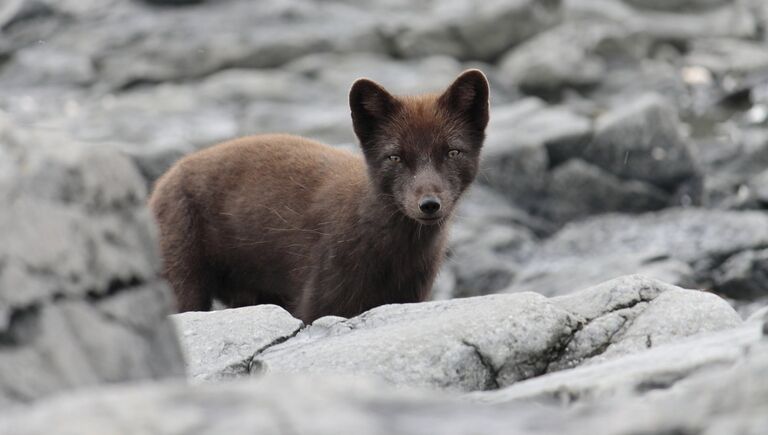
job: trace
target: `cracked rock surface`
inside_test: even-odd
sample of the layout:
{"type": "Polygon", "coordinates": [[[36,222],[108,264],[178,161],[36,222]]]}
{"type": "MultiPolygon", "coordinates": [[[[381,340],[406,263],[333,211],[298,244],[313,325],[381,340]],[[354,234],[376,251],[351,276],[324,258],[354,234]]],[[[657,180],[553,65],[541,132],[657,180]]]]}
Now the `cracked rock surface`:
{"type": "Polygon", "coordinates": [[[172,316],[182,343],[187,365],[187,374],[192,381],[210,381],[245,375],[255,352],[295,336],[304,326],[302,321],[292,317],[289,313],[280,307],[272,305],[258,305],[254,306],[210,312],[191,312],[176,314],[172,316]]]}
{"type": "Polygon", "coordinates": [[[520,400],[541,400],[556,399],[565,403],[609,398],[623,395],[642,394],[650,391],[666,389],[678,382],[701,373],[731,367],[735,369],[744,356],[764,345],[760,324],[747,324],[739,327],[682,339],[644,351],[598,362],[524,381],[498,391],[477,393],[469,396],[474,400],[486,403],[498,403],[520,400]]]}
{"type": "MultiPolygon", "coordinates": [[[[175,382],[99,389],[47,400],[33,408],[0,417],[0,432],[12,435],[44,434],[52,426],[61,434],[80,434],[85,424],[96,433],[145,434],[217,434],[231,432],[278,434],[310,433],[324,435],[351,433],[368,435],[437,433],[449,435],[475,435],[481,427],[484,434],[577,435],[635,435],[640,433],[717,435],[726,434],[762,435],[768,421],[764,406],[768,401],[768,383],[758,381],[768,376],[768,342],[755,336],[755,331],[735,330],[711,336],[720,338],[720,344],[709,343],[715,348],[732,348],[726,364],[714,364],[708,370],[694,371],[684,379],[645,385],[654,393],[640,396],[615,394],[609,401],[584,403],[577,407],[566,408],[549,401],[533,403],[507,400],[501,396],[505,391],[479,393],[495,405],[478,403],[477,393],[467,397],[393,387],[370,379],[332,376],[272,375],[256,380],[190,386],[175,382]],[[734,344],[735,331],[746,336],[734,344]]],[[[613,360],[618,365],[650,354],[654,357],[635,362],[637,367],[650,363],[667,348],[680,347],[679,353],[691,353],[686,342],[657,348],[642,355],[630,355],[613,360]]],[[[540,379],[553,378],[559,374],[551,374],[540,379]]],[[[597,373],[588,380],[598,380],[597,373]]]]}
{"type": "Polygon", "coordinates": [[[153,229],[143,203],[146,193],[142,178],[129,159],[110,149],[97,149],[36,134],[12,135],[0,128],[0,154],[8,165],[0,179],[0,268],[0,407],[14,403],[24,403],[64,390],[103,383],[183,375],[183,365],[174,331],[167,317],[171,303],[166,287],[157,277],[153,229]]]}
{"type": "Polygon", "coordinates": [[[496,389],[548,373],[638,352],[692,335],[742,325],[741,319],[725,301],[711,294],[680,288],[640,276],[626,276],[567,296],[549,299],[532,293],[508,294],[415,304],[381,306],[352,319],[333,317],[322,318],[306,328],[278,307],[264,306],[209,313],[190,313],[175,316],[188,357],[191,377],[197,381],[264,373],[303,373],[377,376],[397,385],[420,386],[459,391],[472,391],[496,389]]]}

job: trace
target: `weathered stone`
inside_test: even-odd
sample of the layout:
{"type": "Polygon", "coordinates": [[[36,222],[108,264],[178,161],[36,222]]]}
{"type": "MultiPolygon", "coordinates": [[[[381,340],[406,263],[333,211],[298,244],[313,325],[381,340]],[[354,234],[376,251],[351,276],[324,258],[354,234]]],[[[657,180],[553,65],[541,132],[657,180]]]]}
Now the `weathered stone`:
{"type": "Polygon", "coordinates": [[[212,312],[189,312],[172,316],[182,342],[186,360],[188,376],[195,382],[218,380],[233,377],[247,373],[251,357],[262,349],[288,339],[298,333],[304,326],[303,322],[294,318],[282,308],[272,305],[259,305],[237,309],[229,309],[212,312]]]}
{"type": "Polygon", "coordinates": [[[528,0],[493,0],[477,4],[470,2],[437,2],[431,9],[421,12],[432,16],[433,20],[424,20],[422,16],[387,26],[396,48],[397,53],[410,57],[418,57],[426,55],[445,54],[464,59],[489,60],[502,53],[509,48],[559,21],[561,0],[532,1],[528,0]]]}
{"type": "MultiPolygon", "coordinates": [[[[664,41],[716,37],[720,36],[746,38],[754,37],[758,32],[758,23],[754,11],[743,1],[730,2],[719,7],[680,11],[646,10],[632,7],[622,2],[611,0],[563,0],[564,15],[569,18],[606,20],[635,31],[653,39],[664,41]]],[[[671,5],[676,3],[657,0],[657,4],[666,4],[671,5]]]]}
{"type": "Polygon", "coordinates": [[[753,299],[768,296],[768,249],[741,252],[727,259],[715,272],[713,278],[713,286],[715,291],[729,297],[740,299],[753,299]]]}
{"type": "Polygon", "coordinates": [[[515,103],[494,108],[494,115],[488,128],[486,143],[484,147],[483,173],[479,179],[506,195],[514,201],[526,204],[538,201],[539,196],[546,184],[547,170],[551,164],[550,155],[558,162],[579,154],[579,149],[587,142],[591,129],[590,121],[562,107],[549,108],[539,98],[528,98],[515,103]]]}
{"type": "Polygon", "coordinates": [[[734,86],[733,82],[738,76],[743,77],[751,73],[764,72],[768,67],[768,51],[762,43],[753,42],[736,39],[714,38],[694,40],[690,51],[685,58],[687,64],[705,68],[721,78],[729,74],[730,86],[734,86]]]}
{"type": "Polygon", "coordinates": [[[522,262],[530,256],[535,248],[537,240],[530,230],[518,226],[488,223],[487,221],[473,221],[466,220],[453,226],[449,255],[446,261],[455,274],[456,282],[453,297],[475,296],[494,293],[506,287],[512,282],[516,270],[522,262]]]}
{"type": "Polygon", "coordinates": [[[621,178],[644,181],[663,188],[670,188],[696,174],[696,168],[687,143],[680,135],[677,115],[675,109],[661,97],[654,95],[648,95],[631,102],[625,102],[619,107],[599,117],[596,122],[594,138],[584,152],[584,159],[621,178]]]}
{"type": "Polygon", "coordinates": [[[33,133],[17,134],[4,130],[0,145],[8,161],[9,177],[0,177],[0,201],[4,203],[0,216],[0,328],[0,406],[16,402],[28,402],[60,391],[99,384],[183,375],[182,357],[172,327],[166,317],[172,304],[168,290],[158,277],[153,227],[143,203],[146,193],[144,182],[128,158],[108,148],[93,148],[69,142],[60,136],[54,142],[33,133]]]}
{"type": "Polygon", "coordinates": [[[32,86],[55,85],[72,85],[76,86],[90,84],[95,80],[95,69],[89,58],[76,53],[72,53],[59,49],[53,49],[43,46],[22,50],[14,56],[8,65],[4,66],[2,77],[6,86],[32,86]]]}
{"type": "Polygon", "coordinates": [[[625,57],[640,59],[648,52],[649,41],[638,33],[633,33],[632,29],[604,21],[596,20],[573,20],[543,32],[526,41],[506,53],[500,62],[502,78],[509,83],[534,92],[547,92],[556,91],[563,87],[585,87],[597,84],[603,79],[608,65],[603,56],[610,54],[611,59],[625,57]],[[609,53],[601,53],[609,47],[613,50],[609,53]]]}
{"type": "Polygon", "coordinates": [[[466,391],[494,388],[543,373],[548,363],[547,357],[557,345],[568,337],[576,326],[571,315],[538,295],[528,293],[516,295],[500,295],[413,304],[383,306],[320,330],[310,327],[289,341],[269,348],[253,357],[252,373],[332,373],[356,375],[375,375],[398,385],[427,386],[456,391],[466,391]]]}
{"type": "MultiPolygon", "coordinates": [[[[710,334],[703,334],[675,343],[655,347],[650,350],[554,373],[518,383],[497,391],[472,394],[473,398],[486,403],[499,403],[523,400],[557,399],[566,403],[626,396],[632,394],[641,394],[649,391],[670,389],[674,384],[707,372],[721,370],[726,367],[737,369],[739,364],[750,351],[765,347],[761,342],[760,325],[751,324],[710,334]]],[[[715,392],[710,383],[709,392],[715,392]]]]}
{"type": "Polygon", "coordinates": [[[761,342],[755,325],[657,348],[591,366],[560,372],[517,384],[500,391],[477,393],[465,397],[447,396],[388,385],[358,377],[292,375],[268,376],[258,380],[191,386],[175,383],[100,389],[53,399],[0,418],[0,431],[12,435],[38,434],[55,427],[59,434],[81,433],[84,426],[98,433],[171,433],[212,434],[233,431],[266,433],[303,432],[330,434],[353,432],[360,434],[414,434],[432,432],[450,435],[474,434],[480,431],[491,434],[585,435],[589,434],[628,435],[641,433],[701,433],[712,435],[723,433],[762,434],[766,422],[768,347],[761,342]],[[520,400],[555,397],[565,401],[584,400],[580,406],[564,408],[548,401],[529,403],[520,400]]]}
{"type": "Polygon", "coordinates": [[[741,319],[726,302],[713,295],[680,289],[638,276],[631,276],[605,283],[573,297],[548,300],[535,294],[499,295],[414,304],[381,306],[350,320],[337,318],[311,325],[285,341],[256,350],[249,367],[252,373],[300,373],[374,375],[397,385],[426,386],[455,391],[466,391],[492,389],[597,359],[605,359],[636,352],[698,333],[717,330],[741,324],[741,319]],[[668,315],[679,310],[689,310],[689,315],[678,317],[668,315]]]}
{"type": "Polygon", "coordinates": [[[641,8],[656,10],[686,11],[700,9],[704,9],[727,4],[732,3],[732,0],[676,0],[672,1],[664,0],[622,0],[626,3],[641,8]]]}
{"type": "Polygon", "coordinates": [[[746,319],[745,323],[756,323],[761,324],[765,321],[768,322],[768,306],[763,306],[763,307],[755,311],[746,319]]]}
{"type": "Polygon", "coordinates": [[[570,224],[545,242],[517,276],[509,291],[536,291],[546,295],[558,295],[572,292],[621,275],[640,273],[667,282],[688,287],[696,287],[697,283],[709,282],[715,267],[726,257],[738,252],[761,247],[768,243],[768,216],[760,212],[737,212],[697,209],[671,209],[665,211],[634,216],[617,214],[590,218],[582,222],[570,224]]]}
{"type": "Polygon", "coordinates": [[[741,325],[741,318],[726,302],[717,296],[699,291],[685,290],[637,275],[631,275],[610,281],[570,295],[554,298],[552,302],[581,317],[581,326],[562,351],[557,361],[550,365],[549,372],[637,352],[693,335],[741,325]]]}
{"type": "Polygon", "coordinates": [[[668,194],[652,185],[640,181],[620,179],[596,166],[577,160],[572,160],[554,169],[546,189],[547,200],[545,215],[556,222],[566,222],[591,215],[609,212],[637,212],[658,210],[668,205],[670,201],[668,194]]]}

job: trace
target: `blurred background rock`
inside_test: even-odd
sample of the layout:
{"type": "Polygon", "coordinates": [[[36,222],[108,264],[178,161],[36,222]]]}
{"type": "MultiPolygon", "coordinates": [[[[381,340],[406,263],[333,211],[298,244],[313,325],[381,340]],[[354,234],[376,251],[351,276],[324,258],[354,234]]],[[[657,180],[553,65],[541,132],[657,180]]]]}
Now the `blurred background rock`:
{"type": "Polygon", "coordinates": [[[321,372],[329,368],[382,376],[392,382],[453,390],[504,389],[469,400],[508,405],[491,408],[331,377],[220,384],[194,390],[175,382],[139,386],[134,390],[63,396],[6,426],[0,418],[1,433],[40,433],[52,427],[77,431],[85,419],[101,433],[130,422],[137,433],[154,426],[154,433],[254,431],[283,433],[273,413],[252,413],[276,405],[299,427],[338,433],[338,427],[359,427],[358,433],[415,433],[427,426],[435,433],[472,433],[480,423],[490,433],[510,433],[510,426],[533,433],[704,433],[765,433],[765,380],[768,283],[768,3],[763,0],[263,0],[0,0],[0,407],[35,401],[64,390],[107,383],[183,377],[202,380],[247,376],[266,369],[321,372]],[[275,306],[174,317],[183,349],[167,316],[171,309],[168,289],[159,277],[154,227],[143,203],[154,180],[182,155],[235,136],[286,131],[356,150],[346,96],[353,79],[366,75],[399,94],[439,90],[469,66],[483,69],[492,83],[492,112],[480,178],[463,203],[453,226],[449,256],[434,288],[436,300],[499,293],[491,298],[389,307],[349,320],[330,318],[308,327],[275,306]],[[583,413],[519,404],[519,399],[573,401],[610,398],[583,413]],[[746,322],[719,299],[638,277],[613,278],[636,273],[688,288],[701,288],[726,298],[746,322]],[[667,348],[644,349],[702,332],[711,334],[667,348]],[[334,427],[322,412],[304,413],[315,408],[338,417],[334,427]],[[631,391],[626,401],[613,400],[619,391],[631,391]]]}
{"type": "Polygon", "coordinates": [[[4,0],[0,5],[0,110],[5,135],[40,130],[56,141],[76,141],[119,150],[132,158],[149,186],[179,156],[234,136],[270,132],[289,132],[356,149],[345,97],[352,80],[365,75],[402,94],[440,89],[465,67],[479,67],[489,75],[493,89],[493,108],[482,172],[455,225],[450,259],[439,280],[435,297],[463,296],[530,288],[531,273],[548,267],[546,294],[560,294],[641,268],[644,273],[679,284],[703,287],[742,302],[736,305],[748,315],[768,294],[764,249],[768,246],[763,211],[768,203],[768,5],[762,0],[607,0],[413,1],[81,0],[4,0]],[[589,246],[558,246],[564,224],[567,232],[592,239],[589,246]],[[551,251],[577,265],[560,278],[551,265],[551,251]],[[612,267],[583,265],[599,249],[609,251],[612,267]],[[633,218],[638,214],[676,207],[701,209],[691,215],[671,212],[633,218]],[[600,235],[604,220],[622,223],[610,234],[600,235]]]}

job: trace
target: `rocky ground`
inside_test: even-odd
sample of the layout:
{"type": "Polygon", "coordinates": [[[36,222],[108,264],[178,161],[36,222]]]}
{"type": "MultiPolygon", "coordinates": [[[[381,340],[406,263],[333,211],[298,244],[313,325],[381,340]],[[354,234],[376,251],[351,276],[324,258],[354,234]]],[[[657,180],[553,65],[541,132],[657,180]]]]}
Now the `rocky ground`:
{"type": "Polygon", "coordinates": [[[764,434],[768,423],[768,91],[768,6],[761,0],[640,0],[384,1],[6,0],[0,4],[0,305],[0,434],[66,433],[299,433],[764,434]],[[454,222],[450,250],[430,303],[380,307],[353,319],[325,317],[308,326],[274,305],[169,316],[168,288],[158,277],[155,231],[144,204],[150,184],[179,156],[235,135],[280,131],[300,134],[355,149],[345,95],[353,79],[367,75],[398,93],[438,90],[467,67],[480,67],[492,83],[492,116],[481,175],[454,222]]]}

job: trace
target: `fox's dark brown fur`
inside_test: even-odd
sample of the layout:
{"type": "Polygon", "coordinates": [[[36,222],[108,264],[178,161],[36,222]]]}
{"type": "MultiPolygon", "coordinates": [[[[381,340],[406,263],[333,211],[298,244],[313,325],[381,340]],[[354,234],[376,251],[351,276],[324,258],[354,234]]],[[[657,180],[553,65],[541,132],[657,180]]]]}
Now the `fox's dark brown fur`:
{"type": "Polygon", "coordinates": [[[159,224],[165,275],[174,289],[180,311],[209,310],[214,297],[231,306],[271,303],[280,305],[307,322],[324,315],[353,316],[378,305],[422,301],[427,297],[445,250],[447,224],[461,194],[475,178],[488,115],[488,85],[483,73],[473,69],[462,74],[443,94],[397,98],[369,79],[357,80],[350,91],[350,103],[354,128],[365,158],[299,137],[284,135],[259,135],[226,142],[190,155],[176,164],[158,181],[149,203],[159,224]]]}

